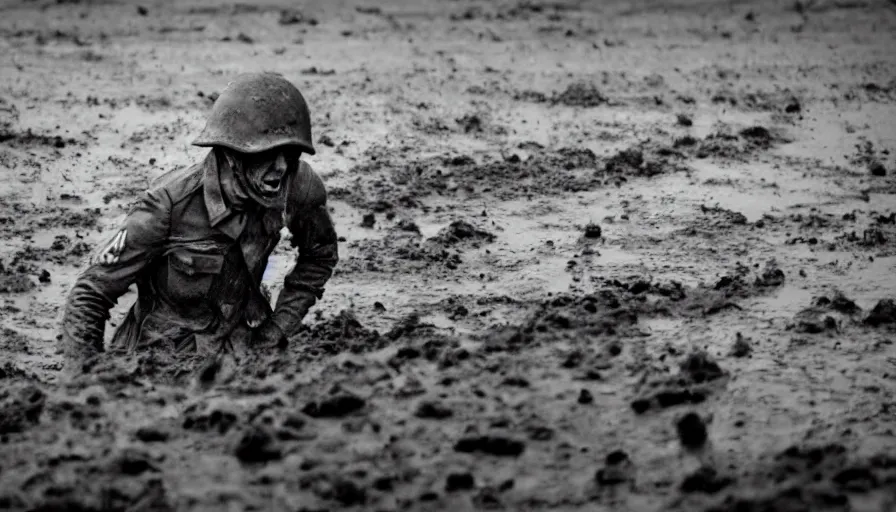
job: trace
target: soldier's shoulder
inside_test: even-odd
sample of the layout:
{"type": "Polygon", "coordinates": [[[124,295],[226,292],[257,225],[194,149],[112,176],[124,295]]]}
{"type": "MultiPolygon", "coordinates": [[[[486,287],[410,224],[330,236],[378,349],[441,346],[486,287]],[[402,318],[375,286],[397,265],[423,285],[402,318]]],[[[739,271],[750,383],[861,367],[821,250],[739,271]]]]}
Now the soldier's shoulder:
{"type": "Polygon", "coordinates": [[[326,204],[327,198],[327,194],[326,187],[321,177],[312,168],[307,162],[301,161],[292,186],[291,201],[300,209],[312,208],[326,204]]]}
{"type": "Polygon", "coordinates": [[[189,197],[201,188],[203,180],[203,168],[201,164],[197,164],[192,166],[175,169],[159,176],[151,182],[149,192],[165,192],[170,198],[173,203],[177,203],[189,197]]]}

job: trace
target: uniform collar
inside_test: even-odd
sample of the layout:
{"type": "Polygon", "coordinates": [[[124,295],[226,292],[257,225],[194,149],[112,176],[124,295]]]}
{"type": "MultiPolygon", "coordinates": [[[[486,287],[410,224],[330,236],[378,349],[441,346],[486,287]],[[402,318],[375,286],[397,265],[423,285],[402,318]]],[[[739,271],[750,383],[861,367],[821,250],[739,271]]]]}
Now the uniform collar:
{"type": "Polygon", "coordinates": [[[236,241],[245,227],[247,218],[232,209],[226,201],[221,185],[220,169],[214,152],[210,152],[204,163],[204,198],[209,218],[210,225],[236,241]]]}
{"type": "Polygon", "coordinates": [[[210,151],[204,162],[204,198],[211,226],[215,227],[228,217],[232,212],[230,208],[225,201],[220,182],[220,178],[217,159],[214,151],[210,151]]]}

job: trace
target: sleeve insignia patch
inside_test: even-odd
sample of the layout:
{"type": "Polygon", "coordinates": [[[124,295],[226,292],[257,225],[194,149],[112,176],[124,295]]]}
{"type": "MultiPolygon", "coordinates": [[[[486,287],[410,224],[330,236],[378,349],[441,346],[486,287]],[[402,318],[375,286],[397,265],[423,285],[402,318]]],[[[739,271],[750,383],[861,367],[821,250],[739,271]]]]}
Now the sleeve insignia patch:
{"type": "Polygon", "coordinates": [[[120,257],[124,249],[127,235],[127,229],[120,229],[111,240],[107,243],[95,254],[90,259],[90,264],[111,265],[118,263],[120,257]]]}

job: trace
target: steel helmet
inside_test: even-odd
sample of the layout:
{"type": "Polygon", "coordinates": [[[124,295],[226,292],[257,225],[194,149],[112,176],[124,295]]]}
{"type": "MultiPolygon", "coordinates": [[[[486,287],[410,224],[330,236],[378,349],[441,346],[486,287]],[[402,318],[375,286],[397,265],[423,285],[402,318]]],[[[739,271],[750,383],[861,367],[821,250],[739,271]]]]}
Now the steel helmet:
{"type": "Polygon", "coordinates": [[[305,153],[314,155],[309,111],[305,100],[298,89],[281,75],[267,72],[241,74],[231,81],[215,102],[204,129],[192,145],[207,147],[221,146],[245,153],[259,153],[279,146],[290,145],[300,146],[305,153]]]}

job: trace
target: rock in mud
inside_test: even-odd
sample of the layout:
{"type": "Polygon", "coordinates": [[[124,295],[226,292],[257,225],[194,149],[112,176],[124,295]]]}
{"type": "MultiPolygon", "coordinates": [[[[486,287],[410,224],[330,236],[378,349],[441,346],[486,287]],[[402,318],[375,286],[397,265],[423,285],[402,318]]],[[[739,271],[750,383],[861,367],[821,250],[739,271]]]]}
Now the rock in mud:
{"type": "Polygon", "coordinates": [[[697,493],[714,494],[731,485],[735,480],[731,477],[720,475],[718,471],[714,468],[709,466],[703,466],[684,478],[680,486],[680,490],[685,493],[697,493]]]}
{"type": "Polygon", "coordinates": [[[831,297],[822,296],[817,298],[815,301],[815,306],[826,308],[848,315],[853,315],[861,312],[861,308],[852,300],[847,297],[840,291],[835,291],[831,297]]]}
{"type": "Polygon", "coordinates": [[[309,330],[300,333],[301,345],[302,351],[311,355],[336,354],[348,351],[354,353],[376,350],[383,347],[379,333],[364,326],[358,319],[354,312],[350,310],[342,310],[335,316],[312,326],[309,330]]]}
{"type": "Polygon", "coordinates": [[[814,309],[810,309],[804,310],[797,314],[795,318],[796,322],[793,329],[796,333],[815,334],[819,334],[828,331],[836,331],[838,328],[837,320],[832,316],[823,314],[818,314],[814,309]]]}
{"type": "Polygon", "coordinates": [[[873,161],[869,166],[869,170],[870,174],[874,176],[881,177],[886,176],[887,172],[886,168],[882,163],[878,161],[873,161]]]}
{"type": "Polygon", "coordinates": [[[343,392],[339,392],[334,395],[307,404],[302,410],[305,414],[314,418],[341,418],[361,410],[366,404],[365,400],[352,394],[343,392]]]}
{"type": "Polygon", "coordinates": [[[794,322],[787,327],[799,333],[817,334],[829,331],[838,331],[842,322],[850,322],[861,312],[861,308],[853,301],[845,296],[839,291],[835,291],[832,296],[822,296],[814,299],[812,305],[798,312],[794,317],[794,322]]]}
{"type": "Polygon", "coordinates": [[[30,384],[14,384],[5,386],[0,391],[0,434],[23,432],[38,424],[43,413],[47,395],[39,388],[30,384]]]}
{"type": "Polygon", "coordinates": [[[604,166],[604,170],[608,173],[613,174],[637,174],[644,163],[644,156],[642,151],[637,148],[629,148],[620,151],[607,160],[604,166]]]}
{"type": "Polygon", "coordinates": [[[705,351],[699,350],[691,353],[680,365],[681,372],[689,377],[695,383],[709,382],[719,378],[726,374],[717,363],[705,351]]]}
{"type": "Polygon", "coordinates": [[[526,379],[522,377],[516,376],[504,378],[500,385],[507,386],[523,388],[527,388],[530,387],[530,382],[526,379]]]}
{"type": "Polygon", "coordinates": [[[430,401],[423,401],[418,406],[414,414],[417,417],[423,419],[444,419],[452,416],[454,411],[438,402],[430,401]]]}
{"type": "Polygon", "coordinates": [[[267,428],[257,425],[253,425],[240,435],[234,449],[234,455],[241,461],[245,463],[255,463],[266,462],[282,458],[282,454],[272,434],[267,428]]]}
{"type": "Polygon", "coordinates": [[[616,450],[606,455],[604,467],[598,470],[595,475],[595,479],[598,485],[603,486],[613,486],[628,482],[633,482],[634,478],[634,465],[626,452],[620,450],[616,450]]]}
{"type": "Polygon", "coordinates": [[[525,449],[525,444],[521,441],[501,436],[474,436],[462,438],[454,445],[454,451],[465,453],[480,453],[497,456],[519,456],[525,449]]]}
{"type": "MultiPolygon", "coordinates": [[[[607,336],[635,336],[640,332],[637,328],[637,317],[636,309],[623,302],[615,292],[610,290],[603,290],[598,293],[580,296],[563,294],[545,302],[520,325],[502,326],[496,327],[487,335],[485,352],[514,351],[526,346],[548,341],[572,332],[580,331],[590,337],[607,336]]],[[[583,360],[571,353],[562,364],[567,368],[573,368],[583,360]]]]}
{"type": "Polygon", "coordinates": [[[314,490],[316,495],[325,500],[331,500],[345,506],[363,505],[367,500],[367,491],[353,481],[339,476],[335,476],[324,480],[320,481],[315,485],[314,490]]]}
{"type": "Polygon", "coordinates": [[[802,107],[798,99],[792,98],[789,103],[785,107],[785,113],[792,114],[801,112],[802,107]]]}
{"type": "Polygon", "coordinates": [[[150,425],[146,425],[137,429],[134,433],[135,438],[140,441],[145,443],[162,442],[166,442],[170,437],[170,432],[160,427],[150,425]]]}
{"type": "Polygon", "coordinates": [[[478,115],[472,114],[470,115],[466,115],[456,119],[456,121],[464,133],[481,133],[483,130],[483,121],[478,115]]]}
{"type": "Polygon", "coordinates": [[[565,357],[560,366],[567,369],[574,369],[580,366],[584,358],[584,355],[582,351],[577,349],[573,349],[565,357]]]}
{"type": "Polygon", "coordinates": [[[774,138],[770,131],[766,128],[761,126],[754,126],[747,128],[740,131],[740,135],[745,138],[760,146],[766,147],[770,146],[774,138]]]}
{"type": "Polygon", "coordinates": [[[535,425],[527,427],[528,436],[530,440],[537,441],[549,441],[555,437],[555,430],[549,427],[540,425],[535,425]]]}
{"type": "Polygon", "coordinates": [[[415,233],[419,234],[420,230],[419,226],[412,220],[408,219],[400,219],[396,224],[396,229],[405,232],[411,233],[415,233]]]}
{"type": "MultiPolygon", "coordinates": [[[[813,444],[792,446],[774,456],[767,467],[759,470],[766,479],[765,492],[753,496],[730,497],[718,506],[707,509],[707,512],[721,512],[729,510],[759,511],[764,510],[846,510],[850,500],[846,493],[860,494],[883,488],[892,489],[892,484],[896,479],[896,459],[886,455],[880,454],[865,458],[859,458],[842,444],[831,443],[823,445],[813,444]]],[[[705,474],[694,479],[691,484],[694,490],[718,488],[718,476],[704,470],[705,474]]]]}
{"type": "Polygon", "coordinates": [[[738,332],[734,343],[730,352],[730,354],[734,357],[740,358],[749,356],[752,352],[752,346],[749,338],[744,337],[740,332],[738,332]]]}
{"type": "Polygon", "coordinates": [[[590,391],[586,389],[581,389],[577,401],[580,404],[585,405],[593,403],[594,399],[593,395],[590,391]]]}
{"type": "Polygon", "coordinates": [[[728,374],[703,351],[694,351],[680,365],[680,371],[678,376],[670,376],[645,382],[646,389],[630,404],[635,413],[641,414],[654,407],[668,408],[689,403],[695,404],[703,402],[712,390],[714,381],[719,381],[728,374]]]}
{"type": "Polygon", "coordinates": [[[483,243],[490,243],[497,239],[495,235],[487,231],[478,228],[469,222],[462,220],[455,220],[446,228],[437,235],[432,240],[440,242],[447,246],[453,245],[462,242],[483,243]]]}
{"type": "Polygon", "coordinates": [[[110,462],[110,470],[114,473],[136,476],[148,472],[158,472],[159,470],[152,455],[148,452],[139,448],[127,447],[118,451],[112,458],[110,462]]]}
{"type": "Polygon", "coordinates": [[[741,213],[719,207],[708,207],[704,205],[701,205],[701,213],[714,215],[719,218],[719,225],[747,225],[747,217],[741,213]]]}
{"type": "Polygon", "coordinates": [[[698,414],[691,412],[680,418],[676,423],[676,430],[682,446],[689,450],[697,449],[701,447],[706,443],[708,436],[707,427],[705,422],[698,414]]]}
{"type": "Polygon", "coordinates": [[[552,101],[553,104],[561,104],[566,106],[583,107],[587,108],[599,106],[608,102],[608,100],[597,88],[593,83],[577,82],[570,85],[562,92],[553,96],[552,101]]]}
{"type": "Polygon", "coordinates": [[[774,287],[782,285],[785,281],[785,275],[783,271],[779,269],[774,261],[768,261],[761,275],[756,277],[755,284],[759,287],[774,287]]]}
{"type": "Polygon", "coordinates": [[[602,237],[602,230],[599,224],[594,223],[590,223],[585,226],[584,233],[584,237],[590,239],[596,239],[602,237]]]}
{"type": "Polygon", "coordinates": [[[373,228],[376,222],[376,216],[372,213],[367,213],[362,217],[361,227],[368,228],[373,228]]]}
{"type": "Polygon", "coordinates": [[[281,10],[278,22],[280,25],[307,24],[311,26],[316,26],[318,23],[317,19],[305,15],[301,12],[295,9],[285,9],[281,10]]]}
{"type": "Polygon", "coordinates": [[[35,288],[35,284],[28,278],[27,269],[22,268],[12,269],[7,269],[0,261],[0,293],[20,293],[29,291],[35,288]]]}
{"type": "Polygon", "coordinates": [[[865,324],[876,327],[883,325],[896,325],[896,303],[891,299],[883,299],[876,304],[864,321],[865,324]]]}
{"type": "Polygon", "coordinates": [[[220,434],[225,434],[238,422],[240,411],[233,403],[225,399],[215,399],[210,401],[193,404],[184,409],[184,419],[182,425],[183,429],[204,432],[216,431],[220,434]]]}
{"type": "Polygon", "coordinates": [[[468,472],[463,472],[461,473],[452,473],[447,476],[445,487],[446,492],[451,492],[474,489],[475,485],[475,481],[473,475],[468,472]]]}

